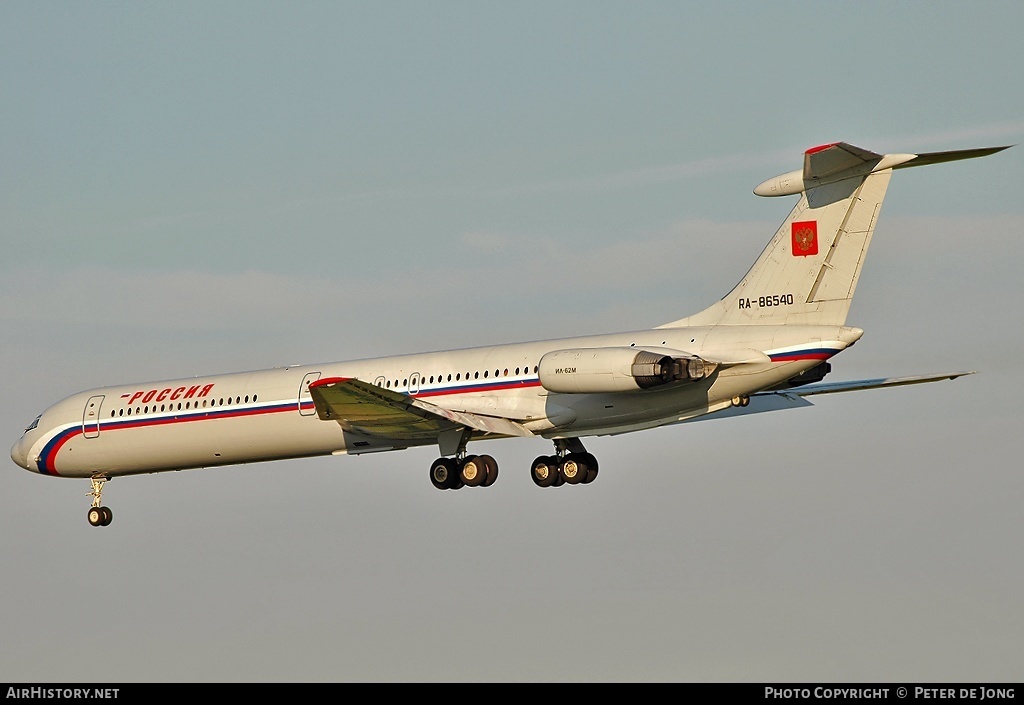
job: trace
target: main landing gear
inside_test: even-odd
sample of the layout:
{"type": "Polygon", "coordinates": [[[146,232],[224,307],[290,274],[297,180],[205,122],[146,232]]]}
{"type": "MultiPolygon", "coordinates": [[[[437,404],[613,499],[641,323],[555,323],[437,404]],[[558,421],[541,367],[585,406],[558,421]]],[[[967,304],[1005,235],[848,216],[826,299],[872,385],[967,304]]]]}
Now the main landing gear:
{"type": "MultiPolygon", "coordinates": [[[[598,473],[598,461],[592,454],[588,453],[578,439],[560,439],[555,441],[555,455],[537,457],[531,468],[531,478],[540,487],[560,486],[564,484],[588,484],[596,478],[598,473]]],[[[494,458],[488,455],[467,455],[463,449],[455,458],[441,457],[434,461],[430,468],[430,479],[435,488],[445,490],[473,486],[487,487],[494,483],[498,474],[498,467],[494,458]]]]}
{"type": "Polygon", "coordinates": [[[531,477],[538,487],[556,487],[565,484],[589,484],[598,476],[598,462],[595,456],[586,451],[579,439],[560,439],[555,441],[556,454],[551,456],[540,456],[534,460],[531,470],[531,477]]]}
{"type": "Polygon", "coordinates": [[[106,526],[110,524],[112,520],[112,512],[108,507],[102,506],[102,495],[103,485],[109,479],[101,475],[96,475],[91,478],[92,489],[87,495],[93,497],[92,505],[88,513],[88,521],[93,526],[106,526]]]}
{"type": "Polygon", "coordinates": [[[490,486],[496,481],[498,473],[498,466],[494,458],[488,455],[471,455],[461,454],[455,458],[440,457],[431,465],[430,478],[433,485],[438,489],[459,489],[465,486],[490,486]]]}

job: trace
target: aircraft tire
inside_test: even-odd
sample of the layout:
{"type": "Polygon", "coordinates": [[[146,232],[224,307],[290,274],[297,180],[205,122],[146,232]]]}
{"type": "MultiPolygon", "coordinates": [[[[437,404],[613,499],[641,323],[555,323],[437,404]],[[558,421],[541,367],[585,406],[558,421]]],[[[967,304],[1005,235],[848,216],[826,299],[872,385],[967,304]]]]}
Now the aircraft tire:
{"type": "Polygon", "coordinates": [[[498,465],[496,461],[492,456],[487,455],[483,455],[478,458],[484,462],[486,470],[486,477],[481,486],[488,487],[494,484],[498,475],[498,465]]]}
{"type": "Polygon", "coordinates": [[[440,490],[453,489],[458,478],[457,466],[454,460],[449,458],[441,457],[434,461],[430,469],[430,479],[435,488],[440,490]]]}
{"type": "Polygon", "coordinates": [[[112,511],[108,508],[104,506],[99,507],[91,507],[88,513],[88,520],[91,525],[96,526],[108,526],[112,521],[112,511]]]}
{"type": "Polygon", "coordinates": [[[587,474],[585,478],[582,482],[584,484],[588,484],[594,481],[598,474],[599,465],[596,457],[589,453],[584,453],[585,458],[584,461],[587,467],[587,474]]]}
{"type": "Polygon", "coordinates": [[[569,453],[563,460],[560,469],[560,473],[564,478],[566,483],[575,485],[584,482],[588,475],[588,468],[586,464],[584,454],[580,453],[569,453]]]}
{"type": "Polygon", "coordinates": [[[534,461],[531,467],[531,476],[536,485],[540,487],[549,487],[555,485],[560,475],[557,464],[557,459],[550,456],[539,456],[534,461]]]}
{"type": "Polygon", "coordinates": [[[487,467],[486,462],[481,460],[481,456],[468,455],[462,462],[459,471],[459,477],[465,485],[473,487],[482,485],[486,481],[487,475],[487,467]]]}

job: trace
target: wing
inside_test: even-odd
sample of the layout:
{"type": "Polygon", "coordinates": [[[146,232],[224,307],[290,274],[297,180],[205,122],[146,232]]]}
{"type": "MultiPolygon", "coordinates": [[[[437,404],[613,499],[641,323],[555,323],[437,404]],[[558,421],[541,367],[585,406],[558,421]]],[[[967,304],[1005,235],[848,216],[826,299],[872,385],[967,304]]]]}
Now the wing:
{"type": "Polygon", "coordinates": [[[759,392],[751,395],[747,406],[735,406],[685,420],[690,422],[695,421],[753,414],[779,410],[813,406],[812,402],[804,398],[815,395],[918,384],[946,380],[953,380],[961,376],[975,374],[975,372],[956,372],[950,373],[902,377],[879,378],[831,383],[817,383],[784,389],[759,392]]]}
{"type": "Polygon", "coordinates": [[[337,421],[346,431],[396,440],[414,440],[433,439],[448,431],[465,428],[487,434],[506,436],[533,436],[530,431],[517,422],[503,418],[449,410],[398,392],[382,388],[359,379],[334,377],[321,379],[309,385],[309,389],[318,417],[323,420],[337,421]]]}
{"type": "Polygon", "coordinates": [[[894,378],[882,378],[830,383],[818,383],[782,390],[758,393],[756,396],[772,394],[781,394],[796,395],[801,397],[821,394],[917,384],[946,380],[953,380],[961,376],[976,374],[971,370],[970,372],[961,372],[894,378]]]}

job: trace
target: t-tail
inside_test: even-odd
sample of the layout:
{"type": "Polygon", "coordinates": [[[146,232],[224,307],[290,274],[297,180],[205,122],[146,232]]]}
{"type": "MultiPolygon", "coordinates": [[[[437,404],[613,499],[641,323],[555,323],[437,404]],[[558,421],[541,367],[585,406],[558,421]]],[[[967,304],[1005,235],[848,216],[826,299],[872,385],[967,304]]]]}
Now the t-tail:
{"type": "Polygon", "coordinates": [[[1008,147],[999,147],[917,154],[878,154],[841,142],[815,147],[804,152],[804,168],[766,180],[755,188],[754,193],[761,196],[801,195],[797,204],[741,282],[723,299],[698,314],[663,325],[667,327],[751,324],[844,325],[893,170],[990,155],[1008,147]]]}

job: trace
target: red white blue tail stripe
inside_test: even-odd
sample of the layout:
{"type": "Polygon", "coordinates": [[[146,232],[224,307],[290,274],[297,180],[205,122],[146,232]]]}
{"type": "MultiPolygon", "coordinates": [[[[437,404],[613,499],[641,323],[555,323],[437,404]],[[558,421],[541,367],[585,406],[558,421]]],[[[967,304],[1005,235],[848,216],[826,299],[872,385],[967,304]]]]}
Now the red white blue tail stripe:
{"type": "Polygon", "coordinates": [[[826,360],[843,350],[846,346],[836,341],[830,341],[823,344],[791,346],[765,352],[772,362],[777,363],[811,360],[826,360]]]}

